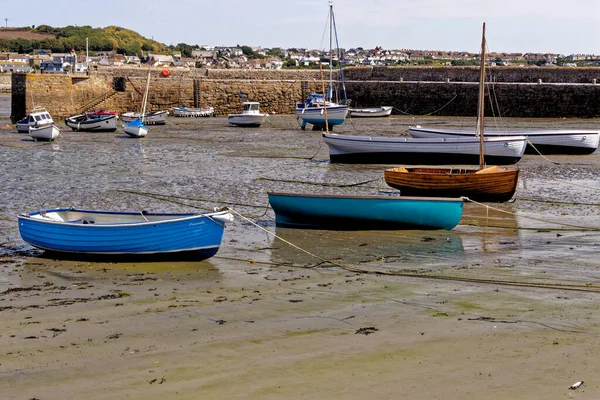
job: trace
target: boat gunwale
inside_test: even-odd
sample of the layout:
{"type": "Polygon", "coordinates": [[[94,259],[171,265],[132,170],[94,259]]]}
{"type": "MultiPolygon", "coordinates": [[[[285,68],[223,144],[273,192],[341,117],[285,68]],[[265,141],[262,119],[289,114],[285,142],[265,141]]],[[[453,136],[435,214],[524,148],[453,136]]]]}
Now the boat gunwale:
{"type": "MultiPolygon", "coordinates": [[[[600,130],[590,129],[569,129],[553,130],[549,129],[545,130],[523,131],[491,130],[486,130],[485,135],[487,140],[488,139],[487,135],[493,135],[490,139],[497,137],[506,137],[535,136],[533,137],[547,136],[580,135],[592,134],[593,135],[600,135],[600,130]]],[[[417,126],[409,126],[409,132],[411,130],[431,133],[435,134],[440,133],[458,136],[471,135],[475,136],[475,131],[460,129],[451,129],[425,128],[417,126]]]]}
{"type": "MultiPolygon", "coordinates": [[[[479,139],[475,137],[471,138],[465,137],[453,138],[424,138],[402,137],[395,138],[393,137],[376,137],[364,136],[342,135],[331,133],[330,134],[322,133],[323,138],[326,139],[352,141],[387,142],[392,142],[418,144],[445,143],[455,144],[466,143],[479,143],[479,139]]],[[[484,141],[489,143],[506,142],[527,142],[527,136],[502,136],[500,137],[485,137],[484,141]]]]}
{"type": "Polygon", "coordinates": [[[140,212],[126,212],[110,211],[71,209],[52,209],[34,212],[27,214],[18,214],[18,220],[24,220],[36,223],[40,223],[72,227],[95,228],[107,228],[136,227],[179,222],[196,220],[205,217],[218,224],[224,224],[224,222],[214,220],[213,217],[228,214],[230,214],[229,211],[222,211],[202,213],[153,213],[143,214],[140,212]],[[171,219],[140,221],[140,222],[95,223],[87,224],[79,223],[80,220],[72,221],[58,221],[43,217],[35,219],[34,215],[41,215],[42,212],[46,213],[73,212],[92,214],[113,215],[140,216],[144,217],[179,216],[171,219]]]}
{"type": "Polygon", "coordinates": [[[366,195],[339,195],[317,194],[303,194],[280,192],[268,192],[268,195],[292,197],[306,197],[340,199],[358,199],[381,200],[401,201],[418,200],[449,202],[464,202],[464,199],[457,197],[432,197],[410,196],[388,196],[366,195]]]}

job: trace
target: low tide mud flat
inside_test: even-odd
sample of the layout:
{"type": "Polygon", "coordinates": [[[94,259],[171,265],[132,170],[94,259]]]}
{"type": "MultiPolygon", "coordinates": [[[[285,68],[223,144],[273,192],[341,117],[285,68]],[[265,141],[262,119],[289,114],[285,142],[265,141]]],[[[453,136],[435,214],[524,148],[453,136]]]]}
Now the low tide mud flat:
{"type": "MultiPolygon", "coordinates": [[[[598,250],[600,153],[584,156],[526,156],[516,165],[523,171],[515,200],[505,204],[466,204],[461,224],[451,231],[336,231],[277,228],[267,200],[267,190],[302,193],[377,194],[394,192],[383,182],[384,165],[331,165],[320,132],[302,131],[293,115],[275,115],[259,129],[228,127],[225,117],[169,120],[166,126],[152,127],[146,139],[129,139],[122,133],[75,133],[59,122],[61,137],[53,143],[35,143],[0,116],[1,191],[0,222],[0,399],[206,398],[275,399],[317,398],[462,399],[598,398],[600,390],[600,316],[597,305],[600,295],[598,250]],[[103,263],[48,258],[19,239],[17,214],[61,206],[107,210],[202,211],[228,205],[237,219],[226,227],[222,248],[214,258],[201,262],[171,262],[103,263]],[[585,383],[575,390],[568,388],[579,380],[585,383]]],[[[474,120],[461,118],[394,116],[384,119],[350,120],[334,132],[362,135],[405,136],[409,125],[466,126],[474,120]]],[[[598,120],[518,120],[504,121],[512,128],[598,128],[598,120]]]]}

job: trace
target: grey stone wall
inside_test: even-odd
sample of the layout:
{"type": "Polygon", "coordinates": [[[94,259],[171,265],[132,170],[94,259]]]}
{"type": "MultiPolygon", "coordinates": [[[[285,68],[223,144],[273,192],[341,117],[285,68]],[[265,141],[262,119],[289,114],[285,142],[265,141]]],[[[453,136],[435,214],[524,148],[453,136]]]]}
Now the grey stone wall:
{"type": "MultiPolygon", "coordinates": [[[[241,102],[248,100],[260,102],[262,111],[283,114],[293,114],[295,102],[301,100],[308,92],[322,92],[321,72],[317,70],[283,70],[279,71],[223,69],[169,70],[168,75],[159,69],[121,68],[99,68],[86,75],[12,74],[12,118],[20,118],[35,105],[45,106],[55,118],[66,117],[84,108],[95,109],[109,109],[121,112],[139,110],[149,71],[151,75],[148,104],[149,111],[181,106],[194,107],[206,105],[214,107],[217,114],[224,115],[241,111],[241,102]]],[[[471,116],[476,114],[478,68],[474,67],[357,67],[345,69],[345,85],[353,106],[391,105],[396,113],[423,115],[471,116]]],[[[498,112],[507,117],[600,117],[600,68],[523,68],[497,67],[489,69],[488,87],[500,108],[498,112]]]]}

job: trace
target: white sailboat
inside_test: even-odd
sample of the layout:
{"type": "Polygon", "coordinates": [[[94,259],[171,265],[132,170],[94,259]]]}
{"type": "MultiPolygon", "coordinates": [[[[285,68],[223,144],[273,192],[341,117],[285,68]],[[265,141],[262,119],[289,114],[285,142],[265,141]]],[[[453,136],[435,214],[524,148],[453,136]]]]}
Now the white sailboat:
{"type": "MultiPolygon", "coordinates": [[[[313,129],[322,129],[327,126],[330,130],[332,126],[342,124],[347,116],[349,107],[345,104],[339,104],[332,101],[333,93],[333,39],[335,33],[336,42],[336,46],[338,50],[338,62],[340,62],[339,51],[339,46],[337,43],[337,33],[335,29],[335,20],[333,10],[333,6],[330,2],[329,9],[329,34],[330,38],[329,61],[329,88],[326,96],[315,93],[310,94],[305,101],[296,103],[295,113],[301,121],[301,128],[305,129],[307,123],[313,124],[313,129]],[[323,111],[326,106],[327,112],[323,111]]],[[[343,72],[340,67],[340,74],[343,83],[343,72]]]]}
{"type": "Polygon", "coordinates": [[[150,71],[148,74],[147,83],[142,103],[142,110],[139,118],[134,119],[134,120],[123,125],[124,132],[130,136],[137,138],[144,137],[148,134],[148,129],[144,123],[144,118],[148,94],[150,79],[150,71]]]}

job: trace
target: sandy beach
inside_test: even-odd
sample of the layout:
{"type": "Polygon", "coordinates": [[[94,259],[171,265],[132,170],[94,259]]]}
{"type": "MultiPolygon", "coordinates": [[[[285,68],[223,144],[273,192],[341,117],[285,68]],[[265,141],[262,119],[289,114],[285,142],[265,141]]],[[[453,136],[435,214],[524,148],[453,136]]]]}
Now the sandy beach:
{"type": "MultiPolygon", "coordinates": [[[[516,165],[523,171],[515,201],[503,204],[466,204],[460,225],[450,231],[356,231],[295,230],[276,227],[266,194],[267,190],[328,193],[373,194],[393,190],[382,183],[384,165],[331,165],[319,132],[301,131],[294,116],[271,116],[268,124],[256,129],[227,127],[226,118],[170,119],[166,126],[152,128],[144,140],[128,139],[120,132],[101,134],[69,132],[61,121],[61,137],[53,143],[34,143],[0,117],[2,168],[0,222],[0,399],[388,399],[597,399],[600,395],[600,315],[597,304],[600,297],[598,249],[600,155],[543,157],[528,154],[516,165]],[[219,254],[203,262],[100,263],[47,258],[20,239],[15,218],[19,213],[70,205],[82,208],[179,212],[229,205],[236,213],[236,220],[227,227],[219,254]],[[578,381],[585,381],[577,390],[568,389],[578,381]],[[303,249],[293,248],[274,235],[303,249]]],[[[469,119],[393,116],[384,120],[352,121],[336,128],[337,133],[404,134],[411,124],[446,126],[473,121],[469,119]]],[[[597,120],[520,120],[507,122],[522,127],[596,127],[597,120]]]]}

